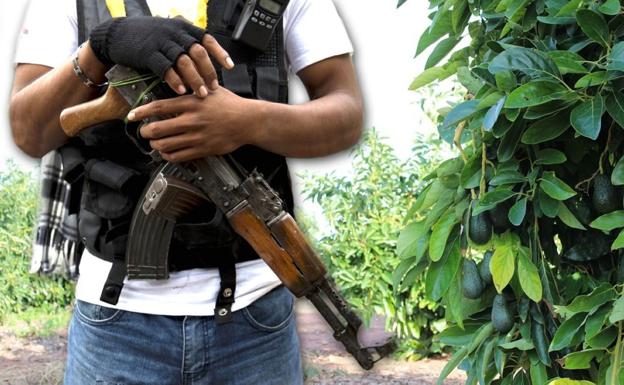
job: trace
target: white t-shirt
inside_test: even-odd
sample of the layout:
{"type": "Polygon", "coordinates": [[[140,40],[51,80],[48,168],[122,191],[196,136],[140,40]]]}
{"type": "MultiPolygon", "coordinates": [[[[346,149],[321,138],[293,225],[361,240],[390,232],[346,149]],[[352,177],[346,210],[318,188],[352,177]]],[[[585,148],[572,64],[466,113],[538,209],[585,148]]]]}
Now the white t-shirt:
{"type": "MultiPolygon", "coordinates": [[[[206,316],[213,315],[220,279],[217,269],[194,269],[172,273],[169,280],[126,280],[116,308],[150,314],[206,316]]],[[[284,35],[287,60],[291,72],[295,73],[308,66],[329,57],[352,52],[352,46],[343,24],[331,0],[291,0],[284,14],[284,35]]],[[[30,63],[54,67],[66,62],[77,48],[77,21],[75,0],[52,1],[48,0],[31,0],[18,42],[15,59],[15,63],[30,63]]],[[[280,284],[279,279],[262,260],[256,260],[237,264],[237,283],[233,311],[247,306],[280,284]]],[[[112,264],[102,260],[85,251],[80,264],[80,276],[76,290],[76,297],[81,300],[110,307],[112,306],[99,301],[103,286],[112,264]]],[[[171,10],[171,1],[147,0],[153,15],[167,16],[171,10]]],[[[197,0],[176,0],[177,10],[197,9],[197,0]]]]}

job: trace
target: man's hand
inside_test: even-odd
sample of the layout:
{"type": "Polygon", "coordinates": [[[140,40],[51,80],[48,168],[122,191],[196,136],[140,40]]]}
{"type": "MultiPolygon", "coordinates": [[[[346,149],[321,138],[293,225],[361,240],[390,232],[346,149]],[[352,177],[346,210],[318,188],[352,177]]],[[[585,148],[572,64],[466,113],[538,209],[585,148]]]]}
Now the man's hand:
{"type": "Polygon", "coordinates": [[[181,96],[170,99],[155,101],[135,109],[129,113],[128,120],[137,121],[150,117],[169,115],[177,115],[173,118],[156,121],[143,126],[140,132],[143,137],[149,140],[152,148],[160,152],[164,160],[175,162],[181,162],[200,158],[210,155],[220,155],[232,152],[241,146],[251,142],[250,120],[255,115],[251,112],[255,101],[241,97],[220,86],[216,91],[210,92],[208,96],[202,99],[192,95],[181,96]]]}
{"type": "Polygon", "coordinates": [[[140,70],[148,70],[155,73],[167,82],[173,90],[179,94],[186,93],[185,85],[191,88],[197,96],[204,97],[208,95],[207,87],[213,90],[218,88],[217,74],[209,57],[215,58],[224,68],[233,68],[233,63],[228,54],[212,36],[205,34],[205,31],[182,19],[167,19],[155,17],[141,16],[139,17],[115,18],[101,24],[92,31],[89,40],[94,53],[101,62],[107,65],[120,64],[140,70]]]}
{"type": "Polygon", "coordinates": [[[243,98],[221,87],[202,99],[192,95],[181,96],[171,99],[156,101],[137,108],[129,113],[128,120],[135,121],[172,114],[176,117],[146,124],[141,130],[141,135],[150,141],[151,146],[162,154],[165,160],[176,162],[186,161],[210,155],[219,155],[231,152],[245,144],[250,144],[275,153],[290,157],[312,157],[328,155],[344,149],[356,143],[362,132],[362,102],[350,55],[339,55],[313,64],[298,72],[313,100],[300,105],[293,105],[243,98]]]}

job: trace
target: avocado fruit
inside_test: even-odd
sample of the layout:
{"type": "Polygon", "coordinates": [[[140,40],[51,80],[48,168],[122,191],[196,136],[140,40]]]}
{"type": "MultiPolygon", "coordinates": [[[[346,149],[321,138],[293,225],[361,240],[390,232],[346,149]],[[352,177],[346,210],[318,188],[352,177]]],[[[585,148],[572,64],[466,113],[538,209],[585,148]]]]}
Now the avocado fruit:
{"type": "Polygon", "coordinates": [[[484,286],[480,276],[478,268],[476,264],[473,260],[463,259],[462,280],[462,291],[465,298],[472,299],[479,299],[484,289],[484,286]]]}
{"type": "Polygon", "coordinates": [[[595,177],[593,185],[592,201],[594,208],[600,216],[618,209],[620,205],[620,203],[617,190],[611,183],[609,176],[604,174],[600,174],[595,177]]]}
{"type": "Polygon", "coordinates": [[[592,209],[588,203],[589,197],[581,194],[577,194],[577,195],[571,198],[567,202],[567,206],[577,219],[584,225],[588,226],[591,221],[592,221],[593,217],[592,209]]]}
{"type": "Polygon", "coordinates": [[[493,283],[493,279],[492,274],[490,268],[490,262],[492,258],[493,254],[493,250],[489,250],[484,253],[483,259],[479,266],[479,274],[483,282],[488,285],[493,283]]]}
{"type": "Polygon", "coordinates": [[[498,234],[502,233],[509,229],[512,225],[508,218],[508,214],[513,204],[512,200],[507,200],[498,204],[493,208],[488,211],[489,218],[493,226],[493,230],[498,234]]]}
{"type": "Polygon", "coordinates": [[[491,314],[491,319],[494,329],[502,333],[506,333],[510,331],[514,324],[513,315],[504,295],[499,294],[494,297],[492,309],[491,314]]]}
{"type": "MultiPolygon", "coordinates": [[[[468,233],[469,237],[475,244],[480,245],[486,244],[490,240],[492,236],[493,229],[492,223],[487,212],[482,212],[476,215],[471,215],[469,219],[469,231],[468,233]]],[[[472,202],[473,211],[476,205],[477,201],[476,200],[472,202]]]]}

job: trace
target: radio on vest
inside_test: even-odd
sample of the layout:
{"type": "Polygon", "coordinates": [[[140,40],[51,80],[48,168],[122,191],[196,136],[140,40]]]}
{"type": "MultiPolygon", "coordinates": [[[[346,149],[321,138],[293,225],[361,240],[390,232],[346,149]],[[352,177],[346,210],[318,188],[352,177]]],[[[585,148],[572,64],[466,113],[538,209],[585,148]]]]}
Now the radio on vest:
{"type": "Polygon", "coordinates": [[[265,50],[275,29],[277,24],[282,17],[289,0],[250,0],[247,1],[235,28],[232,36],[234,40],[240,41],[261,51],[265,50]]]}

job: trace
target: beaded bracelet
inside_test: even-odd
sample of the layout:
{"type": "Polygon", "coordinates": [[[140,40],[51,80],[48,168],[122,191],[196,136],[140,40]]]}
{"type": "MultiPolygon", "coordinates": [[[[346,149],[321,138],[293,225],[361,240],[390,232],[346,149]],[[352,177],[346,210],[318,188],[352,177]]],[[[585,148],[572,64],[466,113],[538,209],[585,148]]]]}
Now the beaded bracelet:
{"type": "Polygon", "coordinates": [[[102,88],[108,85],[108,82],[103,82],[105,83],[98,84],[89,79],[84,72],[80,66],[78,61],[79,59],[79,52],[83,45],[82,43],[76,51],[75,55],[72,60],[73,68],[74,72],[78,78],[82,81],[82,83],[89,87],[96,88],[102,88]]]}

